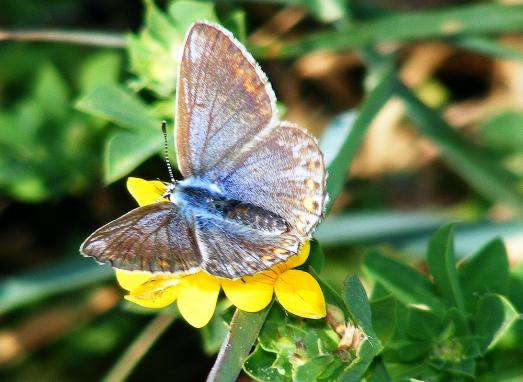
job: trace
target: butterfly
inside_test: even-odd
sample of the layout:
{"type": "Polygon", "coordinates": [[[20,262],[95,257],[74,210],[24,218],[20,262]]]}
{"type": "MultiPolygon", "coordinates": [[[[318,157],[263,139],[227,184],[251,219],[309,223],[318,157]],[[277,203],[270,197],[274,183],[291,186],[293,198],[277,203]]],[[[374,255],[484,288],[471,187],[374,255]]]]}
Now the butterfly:
{"type": "Polygon", "coordinates": [[[164,200],[137,208],[100,228],[87,238],[80,248],[82,254],[121,270],[177,274],[190,274],[201,270],[218,277],[234,279],[262,271],[297,254],[300,245],[309,238],[323,215],[326,196],[325,186],[326,174],[323,157],[315,139],[299,126],[277,119],[276,98],[267,78],[253,58],[231,33],[220,26],[201,21],[190,26],[185,40],[177,82],[175,125],[175,144],[178,168],[185,179],[166,184],[164,200]]]}

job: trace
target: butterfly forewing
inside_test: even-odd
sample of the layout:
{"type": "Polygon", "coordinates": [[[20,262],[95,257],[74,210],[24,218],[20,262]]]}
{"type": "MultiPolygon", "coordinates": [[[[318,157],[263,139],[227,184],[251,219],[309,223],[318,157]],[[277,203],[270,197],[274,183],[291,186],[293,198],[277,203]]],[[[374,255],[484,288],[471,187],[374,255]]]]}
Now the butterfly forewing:
{"type": "Polygon", "coordinates": [[[193,25],[187,36],[179,72],[177,92],[176,133],[176,150],[179,169],[185,177],[192,175],[202,175],[214,168],[241,147],[249,142],[263,129],[269,125],[275,114],[275,98],[265,76],[258,67],[251,55],[235,40],[229,32],[218,26],[200,22],[193,25]]]}
{"type": "Polygon", "coordinates": [[[86,256],[92,257],[99,262],[108,264],[118,269],[133,271],[138,270],[159,273],[192,273],[198,270],[201,263],[201,257],[196,243],[194,229],[180,215],[175,205],[169,202],[160,202],[135,209],[95,231],[82,245],[80,250],[86,256]]]}

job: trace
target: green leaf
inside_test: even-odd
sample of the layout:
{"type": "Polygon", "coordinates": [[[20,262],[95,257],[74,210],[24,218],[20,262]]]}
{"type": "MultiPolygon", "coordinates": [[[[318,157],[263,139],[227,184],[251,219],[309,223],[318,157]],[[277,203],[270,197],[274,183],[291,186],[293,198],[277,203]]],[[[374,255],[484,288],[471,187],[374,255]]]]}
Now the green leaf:
{"type": "Polygon", "coordinates": [[[377,252],[373,251],[366,256],[364,262],[365,269],[373,279],[377,281],[390,291],[395,298],[407,305],[415,305],[432,310],[435,314],[440,315],[444,312],[444,306],[435,294],[433,286],[423,275],[401,263],[381,255],[377,252]]]}
{"type": "Polygon", "coordinates": [[[106,142],[104,160],[104,180],[107,185],[125,176],[147,159],[159,151],[162,144],[162,139],[159,130],[144,130],[137,133],[126,131],[119,131],[109,136],[106,142]]]}
{"type": "Polygon", "coordinates": [[[162,122],[151,115],[147,106],[140,98],[124,89],[114,85],[109,85],[97,88],[83,96],[76,104],[77,108],[81,110],[103,118],[118,125],[132,129],[132,131],[118,131],[110,135],[106,140],[104,160],[104,179],[106,183],[110,183],[126,175],[148,158],[160,150],[162,143],[160,128],[162,122]]]}
{"type": "Polygon", "coordinates": [[[249,49],[259,56],[270,58],[296,57],[315,50],[328,51],[333,51],[353,49],[384,42],[410,41],[420,39],[448,38],[452,36],[511,31],[519,31],[523,25],[523,5],[508,5],[489,3],[440,8],[429,11],[409,12],[393,14],[365,22],[354,23],[341,30],[315,33],[293,41],[261,47],[253,47],[249,49]]]}
{"type": "Polygon", "coordinates": [[[379,81],[360,107],[357,115],[350,113],[343,114],[339,117],[334,119],[327,128],[320,142],[320,147],[325,156],[325,160],[329,176],[327,182],[327,192],[329,196],[329,208],[342,190],[344,185],[349,166],[360,147],[367,128],[379,111],[390,98],[393,94],[395,81],[392,72],[387,72],[379,81]]]}
{"type": "MultiPolygon", "coordinates": [[[[523,311],[523,263],[521,263],[512,268],[509,277],[508,290],[508,294],[510,301],[519,309],[517,310],[523,311]]],[[[498,291],[494,293],[503,294],[507,294],[498,291]]]]}
{"type": "Polygon", "coordinates": [[[508,299],[503,296],[496,294],[484,295],[480,302],[475,321],[476,325],[475,333],[478,337],[478,342],[480,349],[483,353],[493,348],[500,339],[510,328],[514,322],[518,319],[519,315],[508,299]]]}
{"type": "MultiPolygon", "coordinates": [[[[12,151],[15,157],[30,158],[32,147],[38,143],[37,136],[38,127],[42,124],[44,117],[44,113],[34,102],[26,101],[19,104],[17,110],[12,113],[4,112],[0,113],[0,144],[3,149],[3,154],[2,159],[7,162],[7,153],[12,151]],[[13,126],[18,126],[14,130],[13,126]]],[[[4,178],[8,181],[10,177],[6,172],[0,172],[0,178],[4,178]]]]}
{"type": "Polygon", "coordinates": [[[319,377],[333,360],[333,356],[329,355],[322,356],[313,358],[302,365],[298,366],[293,374],[293,381],[298,382],[305,382],[316,381],[319,377]]]}
{"type": "Polygon", "coordinates": [[[432,348],[432,343],[425,341],[417,340],[408,338],[410,339],[396,339],[389,344],[389,351],[393,350],[396,357],[400,360],[404,362],[409,362],[418,361],[418,363],[429,355],[432,348]]]}
{"type": "MultiPolygon", "coordinates": [[[[225,15],[220,18],[221,23],[227,30],[231,31],[236,38],[245,45],[247,38],[246,16],[246,12],[241,9],[234,9],[229,12],[225,15]]],[[[279,109],[278,110],[278,115],[281,115],[279,109]]],[[[279,107],[277,104],[277,109],[279,107]]]]}
{"type": "MultiPolygon", "coordinates": [[[[406,382],[406,381],[413,382],[417,380],[412,380],[412,376],[418,377],[422,375],[426,375],[429,369],[426,363],[403,363],[387,362],[387,369],[393,381],[399,381],[406,382]]],[[[425,378],[422,380],[433,380],[431,379],[425,378]]]]}
{"type": "Polygon", "coordinates": [[[442,119],[438,113],[432,110],[420,101],[408,88],[402,84],[398,85],[399,93],[406,105],[408,114],[420,131],[440,148],[443,156],[456,171],[477,190],[486,196],[494,200],[506,202],[517,210],[523,213],[523,197],[515,186],[515,177],[507,171],[487,153],[474,146],[463,138],[442,119]]]}
{"type": "Polygon", "coordinates": [[[455,363],[464,358],[476,358],[480,355],[480,351],[476,339],[471,331],[469,322],[465,316],[454,307],[451,307],[447,313],[446,322],[448,326],[448,332],[444,330],[440,336],[440,342],[443,338],[443,342],[448,341],[448,348],[454,348],[454,350],[449,352],[449,354],[455,353],[455,357],[449,356],[448,358],[452,360],[455,363]]]}
{"type": "Polygon", "coordinates": [[[337,380],[341,372],[342,372],[346,365],[343,361],[336,357],[324,370],[318,377],[317,380],[319,382],[328,382],[337,380]]]}
{"type": "Polygon", "coordinates": [[[432,367],[455,375],[455,377],[462,376],[473,378],[475,377],[475,361],[472,359],[466,359],[456,362],[451,362],[434,359],[431,359],[429,363],[432,367]]]}
{"type": "Polygon", "coordinates": [[[476,309],[478,300],[484,295],[488,293],[495,293],[503,295],[508,292],[509,274],[509,266],[506,252],[503,241],[499,239],[495,239],[487,244],[477,253],[473,256],[464,260],[459,270],[459,276],[463,291],[464,299],[467,310],[472,313],[476,309]]]}
{"type": "Polygon", "coordinates": [[[139,97],[120,87],[115,85],[108,85],[96,88],[92,91],[85,94],[77,101],[76,106],[79,110],[95,115],[123,127],[138,130],[151,130],[160,131],[161,121],[151,116],[147,106],[139,97]]]}
{"type": "Polygon", "coordinates": [[[120,73],[121,61],[121,55],[114,52],[103,52],[91,56],[84,61],[79,74],[79,86],[83,94],[90,93],[96,89],[105,85],[116,85],[120,73]]]}
{"type": "Polygon", "coordinates": [[[285,352],[292,353],[296,347],[292,340],[288,335],[288,328],[284,324],[287,320],[287,316],[284,310],[279,305],[275,305],[271,310],[268,315],[258,337],[258,343],[262,346],[264,350],[277,353],[285,352]]]}
{"type": "Polygon", "coordinates": [[[358,357],[343,372],[340,377],[340,381],[348,382],[353,381],[360,381],[363,376],[366,372],[374,357],[381,352],[383,348],[373,328],[372,323],[371,309],[367,297],[365,290],[357,277],[352,274],[345,282],[343,290],[343,298],[352,319],[365,334],[364,339],[359,348],[357,353],[358,357]]]}
{"type": "Polygon", "coordinates": [[[60,263],[43,268],[38,268],[34,270],[17,275],[4,278],[0,280],[0,315],[14,309],[38,300],[62,293],[66,293],[72,290],[92,285],[110,278],[114,275],[114,271],[110,267],[97,265],[92,260],[80,258],[66,262],[60,263]]]}
{"type": "Polygon", "coordinates": [[[146,28],[148,35],[164,46],[168,50],[173,42],[179,40],[183,34],[182,32],[175,27],[173,20],[159,9],[154,0],[145,0],[146,17],[145,22],[146,28]]]}
{"type": "Polygon", "coordinates": [[[272,304],[260,312],[252,313],[236,310],[230,325],[229,333],[223,343],[214,365],[209,375],[208,380],[217,381],[234,381],[239,375],[245,360],[250,352],[254,342],[258,336],[272,304]]]}
{"type": "Polygon", "coordinates": [[[35,87],[33,91],[35,100],[40,106],[47,118],[52,118],[56,120],[63,120],[67,115],[71,107],[69,97],[69,90],[64,80],[54,66],[48,64],[40,69],[36,80],[35,87]]]}
{"type": "Polygon", "coordinates": [[[382,358],[377,358],[373,363],[373,364],[370,371],[370,375],[368,379],[368,382],[392,382],[384,362],[382,358]]]}
{"type": "Polygon", "coordinates": [[[356,275],[350,275],[345,281],[342,296],[352,319],[358,327],[362,329],[365,334],[369,336],[369,339],[377,348],[381,347],[373,328],[371,310],[365,289],[356,275]]]}
{"type": "Polygon", "coordinates": [[[183,41],[187,28],[196,20],[205,19],[211,21],[217,21],[213,9],[213,5],[209,3],[196,1],[175,1],[169,2],[167,14],[158,8],[153,0],[145,1],[146,9],[146,19],[145,24],[138,35],[129,35],[127,39],[131,70],[137,77],[132,80],[130,84],[133,89],[137,91],[146,88],[151,90],[163,98],[172,97],[175,89],[183,41]]]}
{"type": "Polygon", "coordinates": [[[465,312],[465,305],[457,271],[455,265],[453,235],[453,225],[445,225],[436,232],[430,240],[428,248],[427,261],[429,269],[433,277],[435,285],[444,298],[451,306],[455,306],[464,316],[465,312]]]}
{"type": "Polygon", "coordinates": [[[381,343],[385,346],[390,341],[396,330],[396,324],[397,317],[396,307],[397,303],[395,298],[387,292],[385,296],[374,297],[375,286],[370,302],[371,312],[373,319],[372,321],[373,327],[381,343]]]}
{"type": "MultiPolygon", "coordinates": [[[[293,380],[316,380],[315,376],[321,375],[334,359],[339,339],[338,337],[323,320],[308,320],[289,315],[278,305],[274,305],[269,314],[258,337],[258,346],[266,352],[277,354],[271,358],[271,364],[261,366],[256,369],[263,369],[263,374],[255,377],[260,380],[265,380],[276,371],[284,377],[294,376],[293,380]]],[[[268,359],[264,355],[263,360],[268,359]]]]}
{"type": "MultiPolygon", "coordinates": [[[[290,382],[292,379],[290,375],[285,375],[279,372],[279,370],[273,367],[277,357],[276,353],[267,352],[260,346],[258,344],[254,350],[247,358],[244,365],[244,369],[247,374],[254,379],[259,381],[276,382],[290,382]]],[[[229,380],[223,379],[223,381],[233,381],[236,379],[231,379],[229,380]]]]}
{"type": "Polygon", "coordinates": [[[171,2],[171,3],[167,11],[174,21],[178,30],[182,31],[186,31],[192,23],[198,20],[216,21],[217,19],[214,10],[214,6],[212,3],[208,3],[197,1],[187,1],[184,0],[180,1],[171,2]]]}
{"type": "Polygon", "coordinates": [[[429,342],[434,342],[439,334],[444,328],[444,323],[440,318],[429,311],[422,310],[411,308],[408,311],[408,315],[407,332],[410,337],[414,339],[429,342]]]}

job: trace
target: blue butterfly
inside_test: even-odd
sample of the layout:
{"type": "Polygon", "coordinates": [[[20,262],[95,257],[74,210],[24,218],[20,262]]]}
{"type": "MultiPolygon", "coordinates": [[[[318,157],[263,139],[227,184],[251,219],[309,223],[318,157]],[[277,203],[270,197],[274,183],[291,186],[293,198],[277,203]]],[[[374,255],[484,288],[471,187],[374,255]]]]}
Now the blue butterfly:
{"type": "Polygon", "coordinates": [[[326,198],[325,185],[326,174],[323,157],[314,138],[296,125],[278,120],[275,95],[266,77],[253,58],[228,30],[206,22],[196,22],[189,30],[186,38],[178,76],[176,108],[175,135],[177,162],[184,179],[167,184],[166,200],[137,208],[97,230],[85,240],[80,249],[83,255],[92,257],[100,263],[107,263],[117,269],[158,273],[189,274],[202,270],[212,275],[233,279],[263,271],[297,253],[300,245],[311,236],[313,230],[322,217],[326,198]]]}

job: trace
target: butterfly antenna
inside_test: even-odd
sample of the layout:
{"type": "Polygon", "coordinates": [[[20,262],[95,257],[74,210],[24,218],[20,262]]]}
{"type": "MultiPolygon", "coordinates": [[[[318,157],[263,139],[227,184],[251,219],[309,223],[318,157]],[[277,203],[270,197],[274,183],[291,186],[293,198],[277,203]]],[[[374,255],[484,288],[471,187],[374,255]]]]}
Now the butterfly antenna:
{"type": "Polygon", "coordinates": [[[170,178],[172,183],[175,183],[175,181],[168,153],[168,145],[167,134],[166,121],[162,121],[162,125],[161,126],[164,139],[164,155],[166,163],[170,178]]]}

